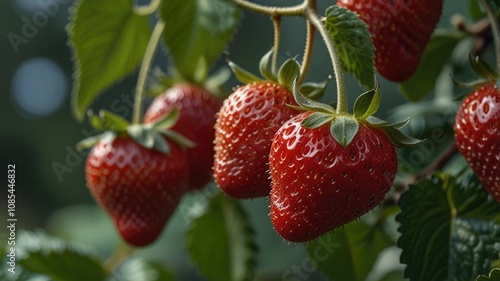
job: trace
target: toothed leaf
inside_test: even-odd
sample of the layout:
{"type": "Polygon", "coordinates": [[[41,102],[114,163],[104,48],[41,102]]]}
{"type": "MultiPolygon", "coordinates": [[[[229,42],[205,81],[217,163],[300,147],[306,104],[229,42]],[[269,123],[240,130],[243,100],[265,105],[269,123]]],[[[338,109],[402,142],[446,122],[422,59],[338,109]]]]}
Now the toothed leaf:
{"type": "Polygon", "coordinates": [[[366,24],[361,20],[357,14],[345,8],[334,5],[326,9],[326,18],[325,25],[331,38],[334,42],[344,68],[358,80],[361,85],[367,89],[373,88],[374,84],[374,47],[372,42],[371,35],[366,24]]]}
{"type": "Polygon", "coordinates": [[[359,129],[359,124],[357,120],[353,118],[344,116],[338,116],[332,121],[330,130],[333,137],[339,144],[345,148],[349,145],[357,133],[359,129]]]}

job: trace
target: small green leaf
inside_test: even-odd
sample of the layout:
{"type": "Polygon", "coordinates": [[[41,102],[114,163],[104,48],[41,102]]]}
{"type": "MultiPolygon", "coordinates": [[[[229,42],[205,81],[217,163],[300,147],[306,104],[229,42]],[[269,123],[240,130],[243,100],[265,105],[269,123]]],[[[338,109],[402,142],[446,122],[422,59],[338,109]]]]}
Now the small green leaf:
{"type": "Polygon", "coordinates": [[[167,142],[160,132],[153,130],[152,132],[154,140],[153,149],[154,149],[167,155],[171,154],[170,153],[170,148],[167,142]]]}
{"type": "Polygon", "coordinates": [[[153,134],[151,133],[151,129],[150,129],[143,125],[131,125],[130,127],[129,125],[127,132],[130,137],[137,143],[145,148],[150,149],[154,147],[155,140],[153,134]]]}
{"type": "Polygon", "coordinates": [[[80,151],[81,150],[88,149],[92,147],[102,138],[102,134],[100,134],[98,135],[89,137],[84,139],[80,141],[76,144],[76,149],[80,151]]]}
{"type": "Polygon", "coordinates": [[[295,79],[299,76],[300,72],[300,66],[298,62],[294,59],[288,59],[280,68],[278,72],[278,82],[279,84],[288,88],[292,88],[295,79]]]}
{"type": "Polygon", "coordinates": [[[105,110],[101,110],[99,113],[99,116],[101,120],[102,127],[106,130],[110,130],[118,132],[125,132],[130,124],[129,123],[129,122],[120,116],[105,110]]]}
{"type": "Polygon", "coordinates": [[[404,250],[401,255],[401,262],[407,265],[405,272],[405,277],[418,281],[472,280],[481,274],[486,274],[490,271],[491,262],[498,258],[500,251],[500,205],[487,192],[474,175],[470,173],[467,177],[458,179],[446,174],[433,175],[430,179],[425,179],[410,187],[409,191],[404,193],[398,203],[402,211],[396,218],[401,225],[399,229],[401,235],[397,245],[404,250]]]}
{"type": "Polygon", "coordinates": [[[180,115],[180,110],[177,108],[175,108],[166,115],[165,116],[154,123],[153,124],[153,128],[157,130],[165,130],[171,128],[176,124],[178,120],[180,115]]]}
{"type": "Polygon", "coordinates": [[[101,262],[94,251],[82,245],[67,243],[57,238],[51,237],[40,231],[34,232],[20,231],[17,242],[17,262],[24,268],[32,272],[46,275],[50,277],[55,281],[104,281],[108,275],[101,262]]]}
{"type": "Polygon", "coordinates": [[[191,148],[196,146],[196,143],[183,136],[183,135],[172,130],[166,130],[164,131],[160,131],[161,133],[174,142],[183,148],[191,148]]]}
{"type": "Polygon", "coordinates": [[[477,277],[476,281],[500,281],[500,268],[496,268],[492,270],[491,271],[488,276],[482,275],[477,277]]]}
{"type": "Polygon", "coordinates": [[[362,86],[368,89],[373,88],[374,84],[373,78],[375,74],[374,69],[374,47],[372,42],[371,35],[366,24],[361,20],[357,14],[343,7],[334,5],[326,9],[326,20],[325,25],[335,45],[343,65],[345,69],[357,79],[362,86]]]}
{"type": "Polygon", "coordinates": [[[471,53],[469,56],[469,61],[472,67],[477,74],[484,78],[488,81],[492,81],[496,80],[499,76],[497,72],[487,63],[478,56],[474,57],[471,53]]]}
{"type": "Polygon", "coordinates": [[[359,120],[363,120],[370,116],[374,115],[377,111],[379,107],[380,103],[380,91],[379,84],[375,81],[375,87],[371,90],[367,91],[357,98],[354,105],[354,114],[355,118],[359,120]]]}
{"type": "Polygon", "coordinates": [[[388,125],[388,122],[384,120],[378,118],[374,116],[368,116],[370,117],[366,118],[366,121],[372,125],[379,127],[383,126],[388,125]]]}
{"type": "Polygon", "coordinates": [[[88,119],[91,126],[95,129],[99,131],[104,131],[105,129],[102,124],[101,120],[98,115],[94,115],[92,110],[88,110],[87,113],[88,119]]]}
{"type": "Polygon", "coordinates": [[[161,2],[160,9],[160,15],[166,23],[166,27],[164,33],[164,40],[167,47],[177,69],[182,76],[189,80],[195,80],[194,75],[201,59],[206,66],[211,66],[220,55],[235,33],[240,16],[240,9],[227,0],[212,0],[208,2],[204,0],[170,0],[161,2]]]}
{"type": "Polygon", "coordinates": [[[310,129],[314,129],[319,127],[331,121],[336,117],[332,114],[328,114],[320,112],[314,112],[309,116],[302,121],[301,124],[304,127],[310,129]]]}
{"type": "Polygon", "coordinates": [[[227,198],[224,194],[220,193],[211,198],[207,205],[205,205],[202,212],[191,221],[188,227],[187,238],[187,248],[192,261],[198,268],[203,276],[212,281],[240,281],[253,280],[256,261],[257,248],[254,239],[254,232],[247,215],[238,201],[227,198]]]}
{"type": "Polygon", "coordinates": [[[320,83],[308,82],[301,84],[300,88],[300,92],[307,97],[311,99],[316,100],[320,99],[324,94],[326,90],[327,82],[328,84],[328,79],[325,79],[325,81],[320,83]]]}
{"type": "Polygon", "coordinates": [[[293,83],[292,92],[295,100],[299,106],[307,110],[320,112],[327,113],[335,113],[335,109],[331,106],[320,102],[315,101],[306,97],[297,89],[296,84],[296,78],[293,83]]]}
{"type": "Polygon", "coordinates": [[[264,55],[261,59],[259,65],[259,69],[262,76],[269,81],[277,81],[276,75],[273,73],[272,64],[272,59],[274,51],[272,48],[271,50],[264,55]]]}
{"type": "Polygon", "coordinates": [[[353,118],[345,116],[337,116],[333,121],[330,128],[331,134],[336,141],[344,148],[348,146],[351,142],[357,133],[359,128],[359,124],[357,120],[353,118]]]}
{"type": "Polygon", "coordinates": [[[400,130],[390,126],[384,126],[382,127],[381,127],[387,134],[395,146],[400,148],[409,147],[416,145],[422,142],[423,142],[423,140],[417,139],[407,135],[401,132],[400,130]]]}
{"type": "Polygon", "coordinates": [[[75,67],[74,76],[74,87],[72,91],[72,107],[74,115],[78,120],[82,120],[85,112],[95,98],[104,90],[123,78],[135,69],[141,61],[146,49],[151,32],[149,15],[139,15],[134,12],[134,2],[127,0],[106,1],[92,0],[75,1],[68,27],[70,46],[73,52],[73,58],[75,67]]]}
{"type": "Polygon", "coordinates": [[[307,244],[306,247],[310,259],[317,263],[318,269],[332,280],[364,281],[371,270],[381,251],[390,246],[391,242],[380,227],[369,226],[362,221],[355,221],[325,235],[314,241],[307,244]]]}
{"type": "Polygon", "coordinates": [[[426,47],[421,59],[420,63],[415,73],[407,80],[400,85],[399,90],[411,101],[419,101],[428,95],[434,88],[439,75],[448,61],[455,48],[460,41],[466,37],[464,33],[437,30],[426,47]]]}
{"type": "Polygon", "coordinates": [[[167,268],[160,262],[146,260],[142,258],[134,258],[127,261],[120,267],[118,271],[114,273],[110,281],[175,281],[175,277],[171,270],[167,268]]]}
{"type": "Polygon", "coordinates": [[[236,64],[229,60],[228,64],[238,80],[239,81],[244,84],[250,84],[255,82],[259,82],[263,81],[262,79],[258,77],[246,70],[242,68],[236,64]]]}

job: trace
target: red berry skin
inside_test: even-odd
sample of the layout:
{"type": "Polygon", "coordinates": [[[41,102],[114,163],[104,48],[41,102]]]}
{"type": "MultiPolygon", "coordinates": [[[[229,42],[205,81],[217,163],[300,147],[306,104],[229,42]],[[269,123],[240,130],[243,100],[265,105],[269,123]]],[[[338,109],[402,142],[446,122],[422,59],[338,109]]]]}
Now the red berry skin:
{"type": "Polygon", "coordinates": [[[152,123],[170,112],[177,107],[180,111],[179,121],[170,129],[181,134],[197,144],[196,146],[188,149],[189,177],[188,189],[192,190],[199,190],[205,187],[213,178],[212,167],[214,159],[214,145],[215,131],[214,127],[216,119],[216,115],[221,106],[221,101],[205,89],[194,85],[184,84],[178,84],[166,90],[163,94],[156,97],[145,113],[144,123],[152,123]]]}
{"type": "Polygon", "coordinates": [[[268,159],[273,136],[283,123],[299,112],[287,106],[286,104],[296,105],[291,92],[287,88],[271,82],[258,82],[243,86],[237,89],[225,100],[219,113],[216,125],[214,172],[216,182],[221,189],[232,198],[243,199],[269,196],[271,182],[268,173],[269,168],[268,159]]]}
{"type": "Polygon", "coordinates": [[[457,113],[454,128],[457,147],[493,198],[500,202],[500,92],[495,84],[489,84],[475,89],[475,91],[464,100],[457,113]]]}
{"type": "Polygon", "coordinates": [[[168,156],[157,151],[144,148],[128,137],[118,137],[111,143],[100,141],[95,145],[88,156],[86,163],[86,175],[87,185],[92,195],[101,207],[109,214],[122,238],[131,245],[138,246],[145,246],[155,241],[163,229],[167,221],[175,210],[182,196],[186,192],[188,175],[186,153],[178,146],[169,142],[171,152],[168,156]]]}
{"type": "Polygon", "coordinates": [[[360,17],[367,25],[372,36],[372,40],[375,47],[375,66],[379,73],[385,78],[392,81],[401,82],[406,80],[411,77],[417,68],[424,50],[440,18],[444,0],[340,0],[336,4],[357,13],[360,17]]]}
{"type": "Polygon", "coordinates": [[[388,136],[382,130],[360,123],[359,130],[350,144],[344,149],[331,135],[329,125],[324,125],[315,129],[307,129],[301,126],[300,122],[312,113],[307,112],[294,117],[283,125],[275,135],[270,152],[270,172],[272,180],[272,187],[270,195],[270,216],[275,229],[283,239],[293,242],[304,242],[312,240],[336,228],[352,221],[376,207],[382,200],[393,184],[397,170],[397,157],[394,146],[388,136]]]}

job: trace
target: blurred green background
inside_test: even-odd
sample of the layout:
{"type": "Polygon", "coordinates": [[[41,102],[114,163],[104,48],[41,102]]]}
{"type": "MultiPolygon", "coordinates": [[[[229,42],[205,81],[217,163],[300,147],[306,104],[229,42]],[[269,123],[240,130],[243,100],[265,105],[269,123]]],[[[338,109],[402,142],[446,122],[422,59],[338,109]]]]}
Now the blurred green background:
{"type": "MultiPolygon", "coordinates": [[[[1,64],[0,127],[0,167],[7,171],[7,164],[16,164],[16,212],[18,220],[18,229],[44,229],[51,234],[69,240],[82,242],[96,247],[104,259],[110,255],[115,247],[121,243],[109,220],[95,204],[85,185],[84,172],[86,152],[76,152],[75,143],[93,133],[87,123],[78,123],[73,119],[70,109],[70,94],[72,86],[72,63],[65,30],[73,0],[0,0],[0,33],[3,38],[0,46],[1,64]]],[[[296,264],[300,265],[307,255],[301,245],[287,245],[274,231],[267,214],[268,201],[264,198],[243,202],[256,228],[258,245],[261,249],[258,261],[258,273],[262,280],[281,280],[282,273],[296,264]]],[[[187,196],[176,214],[170,221],[160,240],[151,246],[137,252],[137,254],[160,260],[175,271],[180,280],[197,280],[199,276],[188,260],[184,244],[184,235],[189,213],[213,193],[213,189],[208,189],[203,192],[187,196]]],[[[245,11],[241,25],[226,55],[240,65],[257,73],[259,59],[272,45],[272,24],[267,17],[245,11]]],[[[131,112],[132,89],[135,83],[136,73],[104,93],[92,107],[111,109],[120,107],[122,112],[131,112]]],[[[303,18],[284,18],[280,59],[302,54],[305,31],[303,18]]],[[[319,37],[317,37],[314,56],[308,77],[309,81],[321,81],[332,72],[326,50],[319,37]]],[[[381,79],[383,98],[379,116],[385,117],[391,109],[406,101],[397,91],[397,86],[381,79]]],[[[449,17],[454,13],[466,14],[466,0],[448,0],[439,26],[450,26],[449,17]]],[[[397,250],[389,250],[382,268],[399,267],[397,250]]],[[[358,84],[349,78],[350,102],[362,91],[358,84]]],[[[256,2],[272,5],[296,4],[300,1],[261,0],[256,2]]],[[[324,101],[333,101],[335,94],[335,86],[331,80],[324,101]]],[[[170,63],[163,51],[157,57],[157,64],[163,68],[170,63]]],[[[318,2],[320,12],[335,2],[322,0],[318,2]]],[[[233,79],[225,85],[228,91],[238,83],[233,79]]],[[[226,61],[222,57],[215,68],[223,67],[226,61]]],[[[309,280],[320,280],[319,274],[314,273],[309,280]]],[[[6,191],[0,204],[6,207],[6,191]]],[[[2,211],[0,217],[5,222],[6,212],[2,211]]],[[[3,239],[6,233],[3,229],[0,233],[3,239]]]]}

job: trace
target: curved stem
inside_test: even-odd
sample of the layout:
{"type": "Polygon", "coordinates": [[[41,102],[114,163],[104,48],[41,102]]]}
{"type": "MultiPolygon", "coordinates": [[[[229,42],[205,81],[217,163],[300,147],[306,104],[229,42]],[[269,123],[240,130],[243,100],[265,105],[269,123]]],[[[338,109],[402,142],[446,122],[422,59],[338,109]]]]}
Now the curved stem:
{"type": "Polygon", "coordinates": [[[135,7],[134,10],[135,13],[139,15],[148,15],[152,14],[157,11],[159,6],[161,2],[161,0],[151,0],[150,4],[146,6],[135,7]]]}
{"type": "Polygon", "coordinates": [[[337,87],[337,113],[343,115],[347,114],[348,112],[347,92],[344,77],[344,72],[341,63],[340,59],[335,48],[335,46],[328,32],[325,27],[321,22],[316,12],[312,9],[307,9],[306,15],[308,19],[320,33],[324,41],[328,51],[332,63],[336,81],[337,87]]]}
{"type": "Polygon", "coordinates": [[[135,249],[123,243],[118,246],[117,247],[114,252],[105,262],[105,268],[110,272],[114,272],[117,267],[135,252],[135,249]]]}
{"type": "Polygon", "coordinates": [[[245,9],[259,13],[265,14],[271,16],[279,15],[282,16],[298,16],[303,15],[304,11],[306,7],[306,2],[298,5],[287,7],[271,7],[253,3],[245,0],[232,0],[232,2],[236,4],[245,9]]]}
{"type": "Polygon", "coordinates": [[[495,54],[496,55],[497,71],[500,71],[500,29],[497,17],[487,0],[479,0],[480,4],[483,6],[490,21],[492,30],[492,34],[494,42],[495,54]]]}
{"type": "Polygon", "coordinates": [[[274,45],[273,50],[274,48],[272,63],[272,69],[273,73],[277,73],[278,60],[278,56],[280,44],[281,26],[281,17],[280,15],[276,15],[272,17],[274,32],[274,45]]]}
{"type": "Polygon", "coordinates": [[[306,42],[304,51],[303,60],[301,66],[300,75],[297,82],[297,85],[301,85],[305,79],[306,76],[309,68],[312,56],[315,37],[315,35],[316,31],[314,26],[308,19],[307,22],[307,27],[306,42]]]}
{"type": "Polygon", "coordinates": [[[165,26],[165,21],[159,20],[156,24],[153,30],[152,34],[145,52],[143,61],[141,65],[136,86],[133,116],[132,120],[133,124],[138,124],[141,122],[143,99],[144,99],[145,85],[147,78],[148,72],[154,57],[156,49],[160,40],[162,34],[165,26]]]}

